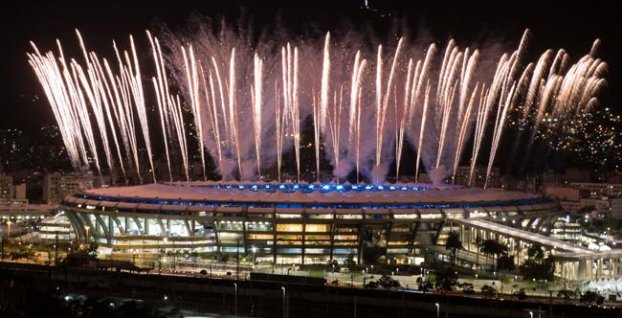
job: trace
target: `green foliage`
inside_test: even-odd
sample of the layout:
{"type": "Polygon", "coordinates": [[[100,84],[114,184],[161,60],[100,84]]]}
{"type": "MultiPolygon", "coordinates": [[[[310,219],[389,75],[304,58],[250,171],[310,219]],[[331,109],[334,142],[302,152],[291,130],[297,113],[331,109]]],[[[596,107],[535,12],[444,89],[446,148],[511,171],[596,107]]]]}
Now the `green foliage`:
{"type": "Polygon", "coordinates": [[[514,260],[514,256],[503,255],[498,258],[497,263],[497,269],[501,271],[505,271],[507,272],[512,271],[516,268],[514,260]]]}
{"type": "Polygon", "coordinates": [[[454,231],[452,231],[448,233],[447,241],[446,239],[445,246],[446,250],[451,250],[453,255],[454,263],[456,258],[456,253],[458,249],[463,249],[462,241],[460,240],[460,236],[458,232],[454,231]]]}
{"type": "Polygon", "coordinates": [[[17,251],[13,251],[9,253],[9,255],[12,260],[25,259],[31,259],[35,256],[35,252],[30,248],[26,246],[21,246],[17,251]]]}
{"type": "Polygon", "coordinates": [[[367,264],[377,264],[380,257],[386,255],[386,251],[387,251],[386,247],[383,247],[374,245],[372,246],[368,246],[363,249],[363,261],[367,264]]]}
{"type": "Polygon", "coordinates": [[[230,255],[228,254],[221,254],[219,255],[218,256],[218,261],[224,263],[228,262],[230,255]]]}
{"type": "Polygon", "coordinates": [[[540,261],[533,259],[529,259],[524,262],[519,268],[520,273],[527,279],[544,280],[548,280],[550,281],[554,279],[554,263],[549,257],[540,261]]]}
{"type": "Polygon", "coordinates": [[[418,288],[419,290],[425,292],[431,291],[434,285],[434,279],[430,276],[429,276],[425,278],[427,279],[423,279],[420,277],[417,278],[417,282],[418,288]]]}
{"type": "Polygon", "coordinates": [[[389,275],[383,275],[382,277],[378,279],[378,285],[384,288],[395,288],[400,287],[400,282],[394,279],[389,275]]]}
{"type": "Polygon", "coordinates": [[[508,253],[508,249],[506,245],[503,244],[491,239],[483,240],[480,249],[481,252],[486,254],[498,256],[501,255],[505,255],[508,253]]]}
{"type": "Polygon", "coordinates": [[[315,269],[308,272],[311,277],[315,277],[322,278],[325,276],[325,272],[323,270],[319,269],[315,269]]]}
{"type": "Polygon", "coordinates": [[[527,296],[526,292],[524,288],[521,288],[521,289],[513,293],[513,297],[515,297],[520,300],[523,300],[527,298],[527,296]]]}
{"type": "Polygon", "coordinates": [[[462,282],[464,283],[459,284],[459,286],[462,290],[464,294],[471,295],[469,294],[474,294],[474,286],[472,283],[466,282],[462,282]]]}
{"type": "Polygon", "coordinates": [[[94,243],[90,243],[86,248],[86,255],[88,259],[95,259],[97,258],[99,253],[98,250],[98,245],[94,243]]]}
{"type": "Polygon", "coordinates": [[[596,292],[590,291],[586,291],[581,295],[579,300],[583,303],[585,303],[591,305],[599,305],[603,303],[604,301],[604,297],[598,293],[596,292]]]}
{"type": "Polygon", "coordinates": [[[357,265],[355,260],[354,259],[354,255],[352,254],[350,254],[348,258],[344,261],[344,265],[348,268],[349,272],[351,272],[355,271],[357,265]]]}
{"type": "Polygon", "coordinates": [[[478,244],[480,251],[486,255],[493,255],[494,257],[498,257],[501,255],[507,255],[508,253],[508,247],[504,244],[500,243],[495,240],[491,239],[487,239],[482,241],[478,244]]]}
{"type": "Polygon", "coordinates": [[[494,296],[497,292],[496,288],[492,287],[494,286],[484,285],[481,289],[482,294],[488,297],[494,297],[494,296]]]}
{"type": "Polygon", "coordinates": [[[435,274],[436,279],[434,285],[437,290],[444,291],[453,291],[456,286],[458,286],[458,276],[454,270],[447,268],[442,271],[440,271],[435,274]]]}
{"type": "Polygon", "coordinates": [[[544,257],[544,251],[542,247],[538,244],[533,244],[528,248],[527,253],[527,254],[530,259],[534,259],[539,261],[543,259],[544,257]]]}
{"type": "Polygon", "coordinates": [[[367,282],[364,286],[364,288],[375,289],[379,287],[379,286],[378,282],[374,281],[371,281],[367,282]]]}

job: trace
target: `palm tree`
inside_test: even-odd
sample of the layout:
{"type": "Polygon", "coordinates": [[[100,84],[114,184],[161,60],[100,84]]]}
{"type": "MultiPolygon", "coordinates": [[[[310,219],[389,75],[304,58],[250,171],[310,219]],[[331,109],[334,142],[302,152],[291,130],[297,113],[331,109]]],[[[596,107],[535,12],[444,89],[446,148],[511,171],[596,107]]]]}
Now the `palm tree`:
{"type": "Polygon", "coordinates": [[[476,262],[479,270],[479,254],[481,250],[483,245],[483,241],[480,236],[477,236],[475,241],[476,247],[476,262]]]}
{"type": "MultiPolygon", "coordinates": [[[[495,263],[496,264],[497,257],[500,255],[507,255],[508,251],[508,247],[507,246],[492,239],[488,239],[483,241],[481,246],[480,249],[485,255],[493,255],[495,263]]],[[[488,264],[488,258],[487,260],[487,266],[488,264]]]]}
{"type": "Polygon", "coordinates": [[[458,232],[454,231],[448,232],[448,236],[445,243],[446,250],[451,250],[453,255],[453,262],[455,265],[456,261],[456,254],[458,249],[463,249],[462,241],[460,240],[460,236],[458,232]]]}

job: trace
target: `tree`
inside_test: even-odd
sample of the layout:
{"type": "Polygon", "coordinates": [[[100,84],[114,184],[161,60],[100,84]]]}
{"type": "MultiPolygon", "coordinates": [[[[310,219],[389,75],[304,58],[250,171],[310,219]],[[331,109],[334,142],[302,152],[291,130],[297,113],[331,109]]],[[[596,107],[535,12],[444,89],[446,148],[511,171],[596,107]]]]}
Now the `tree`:
{"type": "Polygon", "coordinates": [[[498,258],[497,263],[497,269],[500,271],[504,271],[506,272],[513,271],[515,268],[514,256],[503,255],[498,258]]]}
{"type": "Polygon", "coordinates": [[[98,245],[94,243],[91,243],[87,246],[86,251],[86,255],[88,259],[96,259],[99,253],[98,249],[98,245]]]}
{"type": "Polygon", "coordinates": [[[500,243],[495,240],[491,239],[488,239],[483,241],[480,248],[481,252],[488,256],[488,255],[492,255],[496,258],[500,255],[507,255],[508,251],[508,249],[506,245],[500,243]]]}
{"type": "Polygon", "coordinates": [[[478,266],[479,269],[479,257],[481,250],[483,246],[483,241],[481,237],[479,236],[477,236],[475,240],[475,243],[477,247],[476,252],[477,250],[476,257],[476,263],[478,266]]]}
{"type": "Polygon", "coordinates": [[[527,298],[527,296],[526,292],[524,288],[521,288],[521,289],[513,293],[512,296],[515,297],[520,300],[523,300],[527,298]]]}
{"type": "Polygon", "coordinates": [[[599,305],[603,303],[604,301],[604,297],[598,293],[596,292],[591,291],[587,291],[581,295],[579,300],[583,303],[586,303],[590,305],[599,305]]]}
{"type": "Polygon", "coordinates": [[[387,250],[386,247],[379,246],[375,245],[371,246],[368,246],[363,249],[363,261],[367,264],[377,264],[379,258],[385,255],[387,250]]]}
{"type": "Polygon", "coordinates": [[[424,293],[429,291],[432,290],[433,286],[433,284],[430,276],[427,276],[425,280],[420,277],[418,277],[416,281],[418,286],[418,289],[424,293]]]}
{"type": "Polygon", "coordinates": [[[11,259],[13,260],[24,259],[28,260],[32,259],[35,255],[35,252],[28,246],[20,246],[20,247],[17,251],[13,251],[9,254],[11,259]]]}
{"type": "Polygon", "coordinates": [[[345,267],[348,268],[349,272],[351,273],[355,271],[357,265],[355,260],[354,259],[354,254],[350,254],[348,258],[344,262],[345,267]]]}
{"type": "Polygon", "coordinates": [[[446,250],[452,250],[453,260],[454,265],[456,262],[456,254],[458,249],[463,249],[462,241],[460,240],[460,236],[458,232],[454,231],[452,231],[448,233],[447,241],[446,239],[445,246],[446,250]]]}
{"type": "Polygon", "coordinates": [[[378,279],[378,285],[384,288],[395,288],[400,287],[400,282],[394,279],[389,275],[383,275],[382,277],[378,279]]]}
{"type": "Polygon", "coordinates": [[[531,258],[538,260],[542,260],[544,257],[544,251],[540,244],[533,244],[528,248],[527,253],[528,257],[531,258]]]}
{"type": "Polygon", "coordinates": [[[463,293],[469,295],[474,294],[474,286],[472,283],[466,282],[462,282],[464,283],[459,284],[459,286],[463,291],[463,293]]]}
{"type": "Polygon", "coordinates": [[[458,276],[456,272],[446,267],[443,271],[439,271],[434,275],[436,276],[435,285],[434,283],[436,289],[442,291],[452,291],[458,284],[458,276]]]}
{"type": "Polygon", "coordinates": [[[520,271],[523,276],[528,279],[545,280],[553,280],[554,276],[554,263],[552,259],[544,257],[544,250],[539,244],[533,244],[528,248],[527,253],[529,259],[524,262],[519,268],[520,271]]]}
{"type": "Polygon", "coordinates": [[[533,259],[529,259],[522,264],[519,268],[520,273],[527,279],[544,280],[554,280],[554,263],[549,257],[540,261],[533,259]]]}
{"type": "Polygon", "coordinates": [[[488,285],[484,285],[481,289],[482,294],[488,297],[494,297],[494,296],[497,292],[496,288],[493,287],[488,285]]]}
{"type": "Polygon", "coordinates": [[[371,281],[367,282],[364,286],[364,288],[373,289],[375,289],[379,287],[379,286],[378,282],[374,281],[371,281]]]}

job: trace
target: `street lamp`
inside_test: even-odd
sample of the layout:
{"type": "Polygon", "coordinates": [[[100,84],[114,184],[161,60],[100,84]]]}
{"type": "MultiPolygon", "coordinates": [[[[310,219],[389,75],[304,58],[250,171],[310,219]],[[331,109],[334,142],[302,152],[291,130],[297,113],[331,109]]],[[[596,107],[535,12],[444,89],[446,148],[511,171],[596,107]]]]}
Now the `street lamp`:
{"type": "Polygon", "coordinates": [[[253,256],[253,264],[252,264],[254,268],[256,261],[256,256],[257,248],[254,246],[253,245],[251,249],[253,256]]]}
{"type": "Polygon", "coordinates": [[[286,289],[283,285],[281,288],[282,289],[283,303],[283,318],[287,318],[286,303],[286,289]]]}
{"type": "Polygon", "coordinates": [[[237,300],[238,290],[238,286],[237,282],[235,282],[233,283],[234,287],[234,315],[238,316],[237,315],[237,300]]]}
{"type": "Polygon", "coordinates": [[[437,301],[437,303],[435,303],[436,311],[436,317],[439,318],[440,318],[440,305],[437,301]]]}
{"type": "Polygon", "coordinates": [[[88,245],[89,242],[89,231],[90,227],[87,225],[86,224],[85,229],[86,233],[85,240],[88,245]]]}

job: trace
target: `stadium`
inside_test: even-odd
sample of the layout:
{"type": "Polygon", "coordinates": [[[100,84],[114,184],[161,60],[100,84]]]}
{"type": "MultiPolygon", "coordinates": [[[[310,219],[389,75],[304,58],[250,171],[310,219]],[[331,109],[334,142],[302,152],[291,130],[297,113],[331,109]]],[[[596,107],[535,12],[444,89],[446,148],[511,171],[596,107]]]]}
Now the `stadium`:
{"type": "Polygon", "coordinates": [[[252,256],[255,263],[290,264],[324,264],[352,259],[363,265],[365,249],[375,246],[386,249],[386,254],[398,264],[415,264],[436,247],[443,244],[449,230],[458,231],[467,247],[475,243],[476,238],[489,237],[494,233],[465,223],[475,221],[543,234],[547,234],[559,214],[558,203],[536,194],[491,189],[469,188],[451,185],[411,184],[369,185],[337,184],[299,184],[232,182],[172,182],[134,186],[93,189],[67,196],[61,204],[73,226],[77,238],[84,242],[92,242],[118,250],[140,249],[144,251],[167,249],[182,249],[205,253],[252,256]]]}

